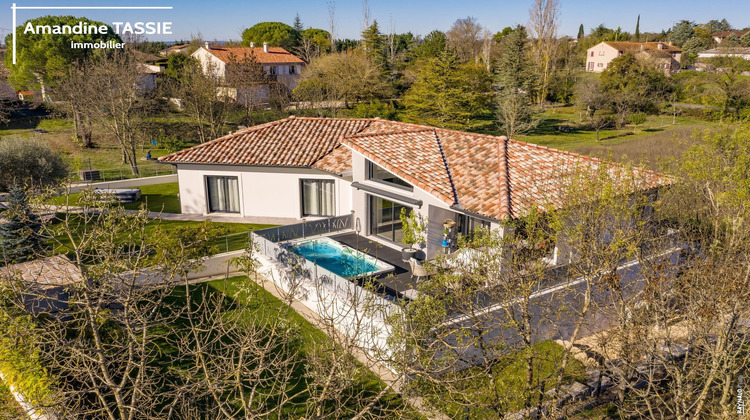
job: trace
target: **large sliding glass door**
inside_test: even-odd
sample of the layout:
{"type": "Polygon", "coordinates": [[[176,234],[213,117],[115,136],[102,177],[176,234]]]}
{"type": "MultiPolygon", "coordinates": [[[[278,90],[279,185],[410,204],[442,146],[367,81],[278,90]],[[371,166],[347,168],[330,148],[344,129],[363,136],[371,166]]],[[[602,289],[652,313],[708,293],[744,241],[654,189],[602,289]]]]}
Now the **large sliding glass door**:
{"type": "Polygon", "coordinates": [[[218,176],[206,176],[206,183],[209,208],[209,212],[236,213],[240,212],[239,196],[238,181],[238,177],[218,176]]]}
{"type": "Polygon", "coordinates": [[[402,205],[377,196],[368,195],[370,210],[370,233],[393,242],[400,243],[403,237],[402,223],[400,219],[401,209],[405,208],[407,213],[411,211],[411,207],[402,205]]]}

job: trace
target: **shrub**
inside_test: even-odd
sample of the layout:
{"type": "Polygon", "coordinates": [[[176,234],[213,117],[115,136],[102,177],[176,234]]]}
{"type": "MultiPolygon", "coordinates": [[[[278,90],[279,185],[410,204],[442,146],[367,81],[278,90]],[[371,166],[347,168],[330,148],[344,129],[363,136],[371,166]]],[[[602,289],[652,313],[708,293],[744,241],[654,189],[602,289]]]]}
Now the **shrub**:
{"type": "Polygon", "coordinates": [[[27,139],[16,137],[8,137],[0,141],[0,191],[8,191],[14,185],[31,184],[35,187],[55,184],[67,175],[67,168],[60,155],[52,151],[46,142],[36,138],[27,139]]]}

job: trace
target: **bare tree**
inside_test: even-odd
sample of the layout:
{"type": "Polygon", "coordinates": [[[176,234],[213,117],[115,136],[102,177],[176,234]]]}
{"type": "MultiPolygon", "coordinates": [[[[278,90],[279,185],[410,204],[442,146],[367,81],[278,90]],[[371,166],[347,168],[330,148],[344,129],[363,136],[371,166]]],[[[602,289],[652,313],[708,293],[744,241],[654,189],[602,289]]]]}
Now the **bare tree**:
{"type": "Polygon", "coordinates": [[[136,150],[145,140],[147,127],[145,120],[152,94],[144,89],[142,70],[131,52],[126,50],[91,61],[84,62],[77,69],[73,69],[69,81],[72,85],[67,87],[71,100],[71,105],[82,117],[80,128],[90,136],[90,121],[95,121],[116,139],[121,149],[122,163],[129,165],[134,175],[138,174],[136,150]],[[75,87],[84,89],[80,92],[74,92],[75,87]]]}
{"type": "Polygon", "coordinates": [[[193,120],[201,142],[205,142],[222,136],[225,132],[226,115],[230,108],[232,99],[231,94],[224,89],[224,83],[217,71],[210,63],[204,68],[196,61],[191,61],[189,65],[185,66],[183,77],[175,88],[179,96],[184,102],[185,111],[193,120]]]}
{"type": "Polygon", "coordinates": [[[64,79],[59,82],[54,88],[55,95],[62,100],[58,102],[63,112],[68,114],[72,117],[74,125],[74,132],[77,140],[80,141],[84,148],[88,148],[93,147],[93,134],[91,118],[89,114],[84,108],[86,99],[90,94],[90,84],[89,79],[85,70],[79,67],[72,67],[64,79]]]}
{"type": "Polygon", "coordinates": [[[560,8],[558,0],[534,0],[534,2],[529,10],[529,28],[531,36],[535,39],[534,48],[536,54],[541,86],[538,93],[538,100],[540,105],[544,103],[549,89],[556,59],[555,55],[557,51],[557,33],[559,22],[560,8]]]}
{"type": "Polygon", "coordinates": [[[294,93],[299,100],[308,102],[325,101],[324,107],[330,107],[333,113],[342,101],[345,108],[349,103],[381,97],[386,93],[386,87],[381,78],[381,71],[367,55],[358,51],[350,52],[334,53],[322,56],[304,68],[301,80],[294,93]]]}
{"type": "Polygon", "coordinates": [[[329,20],[329,31],[331,51],[336,52],[337,51],[335,39],[335,1],[328,1],[327,5],[329,20]]]}
{"type": "Polygon", "coordinates": [[[446,34],[449,47],[455,50],[459,58],[464,62],[474,59],[478,63],[482,49],[482,41],[480,38],[483,28],[474,17],[469,17],[456,20],[446,34]]]}
{"type": "Polygon", "coordinates": [[[234,93],[236,101],[241,104],[245,112],[245,118],[244,122],[247,126],[253,124],[252,114],[261,104],[269,99],[270,95],[270,85],[273,81],[268,78],[262,65],[257,60],[254,54],[250,53],[242,57],[230,56],[229,62],[226,65],[226,86],[230,88],[234,93]]]}

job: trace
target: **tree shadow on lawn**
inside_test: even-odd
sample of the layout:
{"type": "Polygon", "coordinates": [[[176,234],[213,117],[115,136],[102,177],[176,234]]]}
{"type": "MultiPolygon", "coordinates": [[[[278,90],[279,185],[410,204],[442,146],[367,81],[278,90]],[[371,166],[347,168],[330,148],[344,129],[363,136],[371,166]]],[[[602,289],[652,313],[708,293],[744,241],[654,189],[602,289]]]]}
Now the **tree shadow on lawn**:
{"type": "Polygon", "coordinates": [[[526,134],[530,136],[547,135],[575,135],[585,131],[581,126],[568,120],[555,118],[540,119],[539,125],[526,134]]]}

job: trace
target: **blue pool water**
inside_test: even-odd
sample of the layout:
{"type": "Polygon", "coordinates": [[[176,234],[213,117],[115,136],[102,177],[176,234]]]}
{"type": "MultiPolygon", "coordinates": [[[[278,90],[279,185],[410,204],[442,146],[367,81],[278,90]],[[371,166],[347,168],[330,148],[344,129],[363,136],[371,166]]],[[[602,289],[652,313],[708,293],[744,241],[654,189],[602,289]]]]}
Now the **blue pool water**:
{"type": "Polygon", "coordinates": [[[349,248],[344,248],[327,242],[315,241],[310,241],[297,244],[291,247],[291,251],[299,255],[340,276],[347,278],[352,278],[374,272],[380,269],[376,264],[365,260],[359,252],[349,248]]]}

